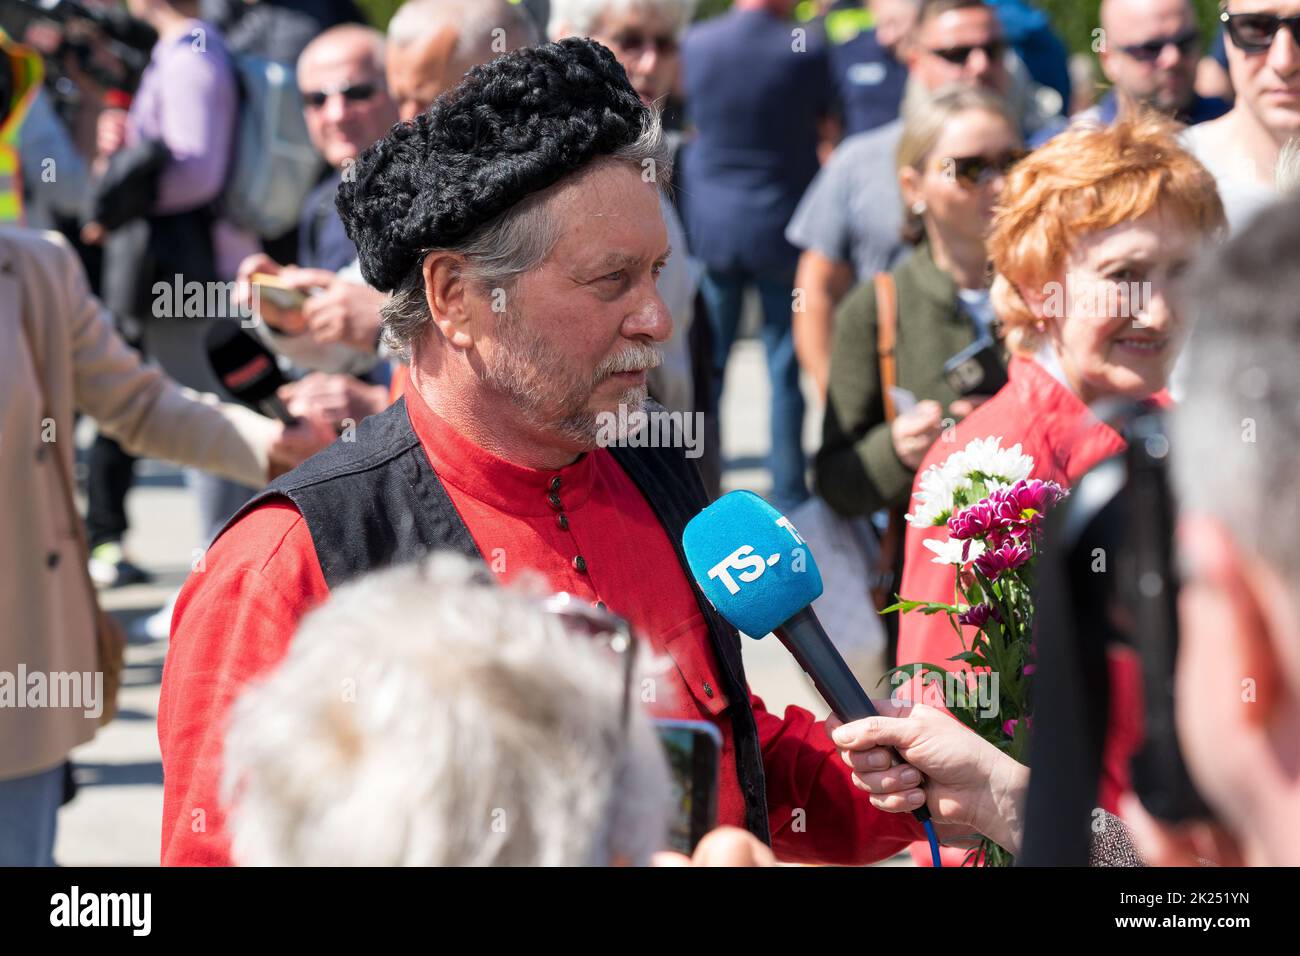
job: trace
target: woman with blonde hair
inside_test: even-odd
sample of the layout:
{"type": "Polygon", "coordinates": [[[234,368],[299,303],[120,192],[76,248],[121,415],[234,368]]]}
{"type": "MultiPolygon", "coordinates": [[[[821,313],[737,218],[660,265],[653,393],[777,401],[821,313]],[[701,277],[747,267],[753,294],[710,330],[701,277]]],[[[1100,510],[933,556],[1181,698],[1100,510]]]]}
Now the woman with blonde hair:
{"type": "MultiPolygon", "coordinates": [[[[1176,129],[1160,117],[1138,116],[1104,129],[1080,128],[1058,136],[1017,166],[1008,179],[988,243],[994,271],[993,304],[1012,354],[1008,384],[929,451],[919,474],[977,438],[998,437],[1004,449],[1018,444],[1033,461],[1032,476],[1070,486],[1095,465],[1125,449],[1123,437],[1104,419],[1117,400],[1165,400],[1165,387],[1185,331],[1178,281],[1202,245],[1223,235],[1227,223],[1213,177],[1176,139],[1176,129]]],[[[1128,783],[1127,762],[1140,737],[1140,715],[1135,706],[1139,676],[1132,660],[1112,659],[1110,724],[1098,805],[1113,813],[1128,783]]],[[[923,542],[947,536],[945,527],[908,529],[901,594],[910,599],[948,601],[954,593],[954,567],[934,562],[923,542]]],[[[964,648],[945,618],[906,615],[900,625],[899,662],[944,662],[964,648]]]]}
{"type": "Polygon", "coordinates": [[[1001,99],[983,90],[948,86],[921,103],[908,115],[898,150],[898,174],[905,205],[904,237],[916,250],[900,267],[858,287],[843,303],[836,318],[822,447],[815,460],[817,492],[842,516],[856,516],[905,504],[918,465],[940,432],[944,418],[961,418],[975,403],[959,395],[943,376],[944,361],[979,339],[994,340],[986,267],[985,239],[1007,171],[1023,156],[1023,144],[1016,122],[1001,99]],[[919,401],[914,409],[894,408],[889,384],[912,393],[919,401]],[[878,361],[883,337],[896,341],[889,363],[878,361]],[[881,327],[895,325],[892,336],[881,327]],[[882,320],[882,306],[891,313],[882,320]]]}

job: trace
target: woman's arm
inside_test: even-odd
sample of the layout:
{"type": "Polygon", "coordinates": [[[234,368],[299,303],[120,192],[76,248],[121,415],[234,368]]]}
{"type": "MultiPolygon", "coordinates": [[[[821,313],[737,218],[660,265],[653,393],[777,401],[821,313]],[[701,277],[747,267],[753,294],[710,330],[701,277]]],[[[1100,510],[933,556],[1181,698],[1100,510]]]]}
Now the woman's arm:
{"type": "Polygon", "coordinates": [[[98,422],[105,433],[121,442],[128,451],[196,467],[249,486],[260,486],[267,481],[272,457],[283,453],[284,426],[240,406],[221,403],[214,397],[182,388],[157,369],[143,365],[138,354],[126,344],[112,326],[108,313],[90,293],[83,271],[70,246],[61,242],[50,243],[58,252],[57,272],[66,277],[63,321],[68,321],[75,405],[98,422]]]}

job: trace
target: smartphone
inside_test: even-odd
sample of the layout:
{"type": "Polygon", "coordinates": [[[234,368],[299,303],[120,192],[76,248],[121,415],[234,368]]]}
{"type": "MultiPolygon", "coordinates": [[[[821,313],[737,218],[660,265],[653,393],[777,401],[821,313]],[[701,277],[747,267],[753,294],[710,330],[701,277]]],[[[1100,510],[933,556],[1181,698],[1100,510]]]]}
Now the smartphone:
{"type": "Polygon", "coordinates": [[[251,275],[250,281],[259,300],[267,302],[279,309],[286,310],[300,310],[307,297],[303,291],[286,285],[276,275],[258,272],[251,275]]]}
{"type": "Polygon", "coordinates": [[[670,821],[669,848],[690,856],[702,837],[717,826],[717,812],[719,765],[723,736],[711,722],[661,719],[653,721],[668,760],[673,791],[673,805],[670,821]]]}
{"type": "Polygon", "coordinates": [[[976,394],[993,396],[1007,383],[1008,379],[1000,344],[988,339],[979,339],[947,360],[944,365],[945,379],[960,397],[976,394]]]}

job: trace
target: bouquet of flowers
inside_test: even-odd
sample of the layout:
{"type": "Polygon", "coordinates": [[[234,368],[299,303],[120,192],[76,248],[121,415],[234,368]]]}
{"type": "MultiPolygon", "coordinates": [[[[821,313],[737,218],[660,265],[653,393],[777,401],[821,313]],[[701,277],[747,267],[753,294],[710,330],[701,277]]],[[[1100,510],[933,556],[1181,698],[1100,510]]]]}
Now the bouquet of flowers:
{"type": "MultiPolygon", "coordinates": [[[[945,614],[957,635],[962,651],[949,659],[967,666],[956,670],[921,661],[892,669],[885,677],[895,682],[920,675],[923,686],[946,681],[945,703],[955,718],[1014,758],[1026,763],[1030,722],[1030,679],[1034,671],[1032,638],[1034,614],[1031,592],[1044,514],[1067,494],[1058,483],[1029,478],[1035,463],[1016,446],[1001,449],[1001,438],[976,439],[921,475],[916,508],[905,520],[917,527],[947,526],[948,539],[922,542],[934,555],[934,563],[955,565],[956,581],[952,604],[902,599],[882,612],[945,614]],[[976,628],[968,647],[962,626],[976,628]]],[[[990,840],[984,839],[968,853],[965,864],[1010,865],[1011,855],[990,840]]]]}

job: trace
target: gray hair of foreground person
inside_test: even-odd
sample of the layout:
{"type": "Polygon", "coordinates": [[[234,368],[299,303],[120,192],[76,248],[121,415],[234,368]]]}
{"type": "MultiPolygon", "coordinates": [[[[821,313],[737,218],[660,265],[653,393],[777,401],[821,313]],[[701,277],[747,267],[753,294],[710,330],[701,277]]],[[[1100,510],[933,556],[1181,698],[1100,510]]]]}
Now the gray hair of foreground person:
{"type": "Polygon", "coordinates": [[[1213,516],[1231,530],[1246,551],[1269,562],[1289,585],[1292,598],[1300,603],[1300,551],[1295,538],[1300,521],[1300,497],[1294,488],[1300,468],[1300,371],[1296,368],[1300,289],[1300,196],[1276,203],[1253,220],[1247,229],[1204,259],[1187,294],[1196,319],[1183,360],[1187,389],[1175,412],[1171,459],[1180,505],[1186,511],[1213,516]]]}
{"type": "Polygon", "coordinates": [[[650,720],[635,700],[622,726],[624,671],[617,654],[588,636],[575,633],[525,589],[500,586],[461,556],[441,552],[423,562],[377,572],[339,588],[326,603],[305,618],[281,666],[236,702],[226,740],[223,799],[230,808],[231,857],[240,865],[478,866],[485,865],[643,865],[665,845],[671,792],[666,761],[650,720]]]}

